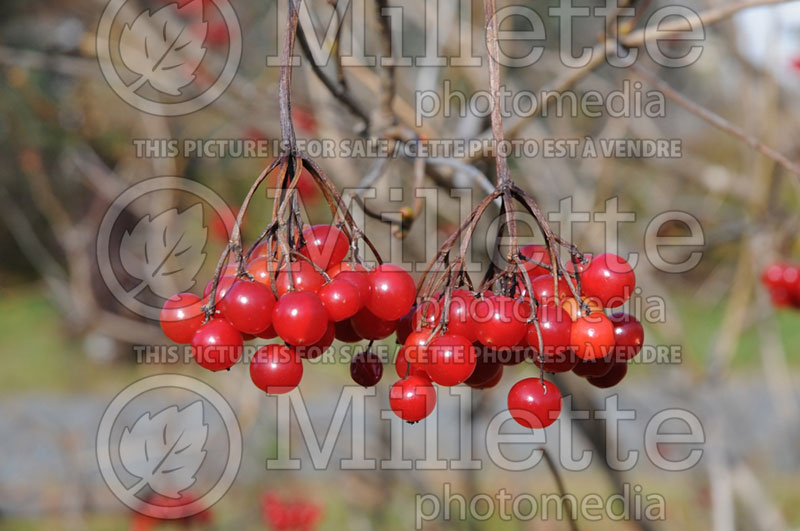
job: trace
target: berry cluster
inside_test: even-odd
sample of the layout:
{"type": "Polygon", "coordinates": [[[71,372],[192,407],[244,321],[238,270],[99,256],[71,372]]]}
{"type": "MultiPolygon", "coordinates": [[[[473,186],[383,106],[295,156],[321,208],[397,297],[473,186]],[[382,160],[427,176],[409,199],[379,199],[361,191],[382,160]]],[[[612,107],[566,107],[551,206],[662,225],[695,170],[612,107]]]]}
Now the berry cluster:
{"type": "MultiPolygon", "coordinates": [[[[614,254],[603,254],[578,264],[576,275],[574,266],[555,283],[548,269],[549,255],[544,247],[534,244],[520,248],[525,272],[516,274],[508,294],[486,292],[477,294],[462,288],[455,289],[446,296],[437,293],[421,302],[410,315],[408,332],[402,326],[397,338],[404,342],[396,361],[396,370],[401,379],[391,389],[391,406],[401,418],[412,422],[421,420],[433,410],[435,395],[432,383],[449,387],[463,383],[478,390],[493,387],[501,380],[503,367],[531,360],[544,372],[573,372],[597,387],[605,388],[618,384],[627,373],[627,361],[639,353],[643,340],[643,328],[636,318],[625,313],[605,314],[604,309],[618,307],[629,298],[635,286],[635,273],[625,260],[614,254]],[[523,276],[528,276],[530,286],[525,286],[523,276]]],[[[557,418],[561,408],[561,395],[554,383],[527,377],[512,387],[508,397],[508,407],[515,419],[525,427],[545,428],[557,418]]]]}
{"type": "MultiPolygon", "coordinates": [[[[643,339],[642,327],[634,317],[621,313],[606,315],[606,309],[619,307],[633,294],[636,276],[627,261],[614,254],[586,257],[572,244],[553,232],[534,198],[512,181],[506,152],[496,150],[496,186],[444,242],[417,285],[403,268],[382,263],[376,249],[355,223],[335,186],[316,163],[297,148],[290,103],[291,60],[300,14],[291,2],[283,44],[279,94],[280,126],[285,151],[255,180],[239,211],[234,230],[202,299],[192,294],[179,294],[166,301],[160,318],[166,335],[177,342],[191,343],[196,362],[210,370],[228,369],[241,358],[245,338],[279,338],[284,342],[261,347],[250,362],[250,375],[256,386],[268,393],[284,393],[298,386],[303,374],[303,359],[319,356],[337,339],[343,342],[384,339],[396,331],[401,345],[395,364],[400,379],[390,387],[390,405],[398,417],[414,423],[431,414],[437,400],[434,384],[449,386],[464,384],[481,389],[497,385],[504,367],[531,359],[539,366],[539,378],[524,378],[510,389],[507,407],[520,425],[538,429],[552,424],[561,412],[561,391],[543,373],[572,371],[600,388],[617,384],[627,373],[627,361],[638,353],[643,339]],[[499,224],[493,257],[499,258],[506,230],[511,243],[505,254],[507,265],[500,270],[494,259],[476,290],[465,265],[480,218],[497,202],[503,221],[499,224]],[[270,222],[246,253],[242,249],[241,224],[254,193],[277,169],[276,194],[270,222]],[[298,186],[305,175],[314,182],[331,209],[334,225],[306,227],[300,212],[298,186]],[[546,245],[517,246],[517,206],[533,217],[546,245]],[[370,271],[357,255],[361,239],[370,248],[379,265],[370,271]],[[561,264],[559,249],[569,249],[570,263],[561,264]]],[[[368,351],[354,358],[349,369],[354,382],[367,386],[375,385],[383,375],[380,359],[368,351]]],[[[489,58],[499,55],[494,1],[485,2],[489,58]]],[[[493,141],[499,146],[504,142],[499,106],[495,100],[491,116],[493,141]]],[[[499,93],[499,64],[489,59],[489,78],[493,98],[499,93]]]]}
{"type": "MultiPolygon", "coordinates": [[[[303,372],[302,359],[313,359],[323,354],[336,338],[344,342],[382,339],[395,332],[399,321],[413,305],[416,294],[415,283],[407,271],[393,264],[382,264],[370,270],[354,260],[344,261],[351,246],[346,234],[334,226],[318,225],[305,228],[296,253],[299,259],[295,262],[270,258],[268,245],[260,244],[254,248],[243,275],[237,274],[238,266],[232,264],[223,269],[217,285],[215,315],[204,324],[202,309],[214,287],[213,280],[206,287],[203,299],[189,293],[176,294],[166,302],[161,314],[161,327],[172,341],[191,344],[194,358],[203,367],[213,371],[228,369],[241,359],[244,340],[257,337],[267,339],[280,338],[285,344],[270,344],[259,349],[250,362],[250,375],[255,385],[269,394],[285,393],[299,385],[303,372]]],[[[364,386],[374,386],[382,377],[382,365],[378,357],[368,352],[354,357],[350,367],[353,380],[364,386]]]]}
{"type": "Polygon", "coordinates": [[[769,265],[764,271],[761,278],[762,282],[769,292],[773,305],[778,308],[789,307],[800,309],[800,266],[790,264],[783,262],[776,262],[769,265]]]}

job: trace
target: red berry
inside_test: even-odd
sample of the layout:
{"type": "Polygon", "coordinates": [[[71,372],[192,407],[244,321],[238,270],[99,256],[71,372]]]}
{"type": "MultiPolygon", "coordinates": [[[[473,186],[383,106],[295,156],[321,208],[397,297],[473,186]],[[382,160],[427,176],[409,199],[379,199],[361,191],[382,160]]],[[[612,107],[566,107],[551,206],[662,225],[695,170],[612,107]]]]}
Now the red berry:
{"type": "Polygon", "coordinates": [[[258,337],[264,339],[272,339],[278,337],[277,333],[272,325],[270,325],[267,329],[255,335],[258,337]]]}
{"type": "Polygon", "coordinates": [[[300,383],[303,373],[302,359],[290,346],[275,344],[271,344],[258,349],[250,363],[250,373],[253,383],[260,389],[270,394],[281,394],[289,392],[300,383]]]}
{"type": "Polygon", "coordinates": [[[512,298],[499,295],[495,295],[478,302],[475,309],[475,318],[477,322],[477,338],[482,344],[492,347],[512,347],[517,345],[526,333],[526,321],[530,310],[528,306],[512,298]]]}
{"type": "Polygon", "coordinates": [[[345,320],[335,323],[335,338],[346,343],[357,343],[363,339],[354,329],[352,323],[352,319],[345,320]]]}
{"type": "Polygon", "coordinates": [[[239,280],[232,285],[225,297],[220,303],[219,308],[227,320],[240,331],[247,334],[257,334],[267,329],[271,324],[271,315],[275,303],[275,299],[271,289],[261,283],[243,280],[239,280]]]}
{"type": "Polygon", "coordinates": [[[397,416],[408,422],[417,422],[428,416],[434,409],[436,401],[436,392],[428,376],[413,374],[394,383],[390,389],[390,406],[397,416]]]}
{"type": "Polygon", "coordinates": [[[276,274],[278,266],[277,262],[275,261],[268,262],[267,257],[259,257],[250,261],[246,270],[255,280],[267,286],[271,286],[272,275],[276,274]]]}
{"type": "Polygon", "coordinates": [[[492,354],[498,362],[505,366],[513,366],[521,363],[532,356],[534,350],[529,347],[521,345],[517,345],[512,347],[500,347],[492,350],[492,354]]]}
{"type": "Polygon", "coordinates": [[[570,342],[579,358],[590,360],[599,357],[603,357],[609,354],[614,344],[614,327],[610,320],[602,313],[598,312],[594,312],[587,316],[578,317],[572,324],[571,329],[571,340],[570,342]]]}
{"type": "Polygon", "coordinates": [[[328,268],[326,272],[329,277],[333,278],[344,272],[358,272],[366,274],[368,271],[365,267],[357,263],[349,262],[340,262],[334,264],[328,268]]]}
{"type": "Polygon", "coordinates": [[[272,317],[274,329],[285,342],[295,346],[311,345],[320,340],[326,332],[328,325],[328,317],[322,302],[315,294],[304,291],[295,291],[281,296],[274,308],[272,317]]]}
{"type": "Polygon", "coordinates": [[[383,371],[383,366],[379,357],[373,353],[369,352],[363,352],[356,355],[351,362],[350,367],[351,378],[358,384],[364,387],[373,387],[380,381],[383,371]]]}
{"type": "MultiPolygon", "coordinates": [[[[591,261],[593,255],[590,253],[584,253],[583,257],[588,262],[584,264],[579,261],[577,265],[577,272],[581,274],[585,271],[591,261]]],[[[571,258],[565,263],[565,268],[568,273],[575,273],[576,268],[571,259],[571,258]]]]}
{"type": "Polygon", "coordinates": [[[477,339],[476,326],[473,316],[473,311],[477,301],[470,292],[462,289],[455,289],[452,294],[448,314],[448,331],[455,334],[461,335],[474,342],[477,339]]]}
{"type": "Polygon", "coordinates": [[[302,359],[314,359],[324,354],[331,346],[335,338],[335,327],[334,323],[328,323],[327,329],[321,339],[311,345],[303,346],[293,346],[294,349],[302,359]]]}
{"type": "Polygon", "coordinates": [[[393,321],[385,320],[375,315],[367,308],[363,308],[354,316],[350,320],[354,331],[363,338],[369,340],[378,340],[383,339],[391,335],[397,327],[397,321],[393,321]]]}
{"type": "Polygon", "coordinates": [[[363,306],[363,300],[359,288],[353,283],[337,278],[326,284],[319,289],[318,294],[328,314],[330,320],[336,322],[344,320],[349,318],[356,314],[363,306]]]}
{"type": "Polygon", "coordinates": [[[277,277],[277,290],[279,297],[290,291],[290,283],[289,274],[290,271],[295,290],[315,293],[322,287],[325,282],[324,277],[316,270],[312,264],[304,260],[300,260],[281,267],[281,271],[277,277]]]}
{"type": "Polygon", "coordinates": [[[443,301],[433,298],[421,301],[416,307],[412,320],[412,329],[417,330],[426,328],[431,329],[436,327],[439,322],[441,315],[443,301]]]}
{"type": "Polygon", "coordinates": [[[776,262],[769,265],[764,271],[761,278],[764,284],[769,287],[777,287],[782,285],[784,272],[787,268],[787,264],[780,262],[776,262]]]}
{"type": "MultiPolygon", "coordinates": [[[[520,248],[520,253],[524,258],[549,266],[550,264],[550,254],[546,247],[538,244],[529,244],[520,248]]],[[[529,277],[533,278],[542,275],[549,274],[549,270],[546,268],[529,261],[525,261],[523,264],[528,273],[529,277]]]]}
{"type": "MultiPolygon", "coordinates": [[[[224,275],[220,277],[215,298],[215,304],[218,304],[225,296],[232,285],[236,282],[237,278],[233,274],[229,275],[224,275]]],[[[212,278],[205,287],[204,292],[204,297],[208,297],[210,294],[215,280],[212,278]]]]}
{"type": "Polygon", "coordinates": [[[508,393],[508,409],[514,419],[521,425],[528,428],[544,428],[552,424],[560,415],[562,404],[562,396],[560,390],[551,382],[537,378],[526,378],[516,383],[508,393]]]}
{"type": "MultiPolygon", "coordinates": [[[[578,358],[571,349],[566,349],[556,354],[548,356],[545,356],[544,371],[552,373],[559,373],[568,372],[575,369],[576,365],[580,362],[578,358]]],[[[541,363],[540,358],[537,354],[532,357],[535,365],[541,368],[541,363]]]]}
{"type": "Polygon", "coordinates": [[[203,323],[204,315],[201,308],[205,301],[191,293],[179,293],[169,298],[164,304],[160,313],[160,324],[163,331],[168,338],[177,343],[186,344],[190,343],[195,333],[203,323]]]}
{"type": "Polygon", "coordinates": [[[412,308],[399,320],[397,322],[396,340],[397,344],[404,344],[409,335],[413,330],[412,322],[416,310],[416,306],[412,306],[412,308]]]}
{"type": "Polygon", "coordinates": [[[632,294],[635,287],[635,274],[627,261],[619,256],[611,253],[604,253],[593,258],[581,276],[581,285],[583,293],[588,296],[597,298],[604,307],[616,307],[622,305],[632,294]]]}
{"type": "Polygon", "coordinates": [[[420,366],[424,366],[428,363],[427,352],[428,344],[432,339],[431,337],[432,329],[425,329],[411,332],[403,345],[404,357],[412,363],[420,366]]]}
{"type": "Polygon", "coordinates": [[[311,259],[316,265],[324,270],[332,264],[340,263],[347,256],[349,249],[349,241],[346,235],[336,227],[328,225],[315,225],[304,230],[303,235],[306,244],[298,251],[303,255],[311,259]]]}
{"type": "Polygon", "coordinates": [[[628,364],[624,361],[614,363],[608,372],[602,376],[592,377],[588,377],[587,381],[592,385],[599,388],[609,388],[618,384],[627,374],[628,364]]]}
{"type": "Polygon", "coordinates": [[[334,276],[329,275],[329,277],[349,282],[357,287],[363,302],[365,305],[371,291],[369,279],[367,273],[358,271],[349,271],[345,270],[340,272],[334,276]]]}
{"type": "Polygon", "coordinates": [[[368,274],[371,290],[366,306],[373,314],[382,319],[389,321],[396,321],[409,311],[414,302],[416,295],[416,286],[411,276],[402,268],[393,264],[383,264],[368,274]]]}
{"type": "Polygon", "coordinates": [[[237,330],[227,321],[223,319],[213,319],[200,327],[192,338],[192,350],[193,356],[199,365],[211,371],[217,371],[230,368],[241,358],[243,349],[243,339],[241,333],[237,330]]]}
{"type": "Polygon", "coordinates": [[[539,344],[539,334],[540,332],[546,359],[559,355],[568,349],[571,344],[571,335],[572,321],[568,313],[560,306],[545,305],[538,308],[537,313],[539,328],[538,332],[535,324],[528,325],[526,336],[526,341],[538,354],[539,344]]]}
{"type": "Polygon", "coordinates": [[[558,291],[554,297],[554,282],[551,274],[546,274],[531,279],[531,285],[534,297],[541,305],[555,305],[560,304],[561,300],[571,296],[570,288],[567,280],[561,276],[558,280],[558,291]]]}
{"type": "Polygon", "coordinates": [[[614,358],[610,355],[589,359],[579,359],[572,370],[575,375],[582,377],[599,377],[605,375],[611,369],[614,364],[614,358]]]}
{"type": "Polygon", "coordinates": [[[427,362],[425,366],[427,372],[432,381],[438,384],[448,386],[457,385],[467,380],[475,370],[477,354],[471,342],[463,336],[448,333],[434,339],[427,348],[427,362]]]}
{"type": "Polygon", "coordinates": [[[636,356],[640,351],[642,347],[644,337],[644,333],[642,325],[634,316],[624,313],[614,313],[609,318],[614,327],[614,332],[615,344],[612,352],[612,356],[615,361],[626,361],[636,356]]]}
{"type": "MultiPolygon", "coordinates": [[[[503,369],[503,365],[483,355],[476,356],[476,365],[473,372],[465,382],[469,386],[475,389],[485,389],[490,388],[497,384],[502,376],[503,369]]],[[[481,352],[477,347],[475,352],[481,352]]]]}
{"type": "Polygon", "coordinates": [[[405,355],[405,347],[401,347],[396,354],[395,367],[397,374],[401,379],[412,374],[418,373],[427,376],[427,374],[421,366],[412,362],[409,369],[409,362],[405,355]]]}

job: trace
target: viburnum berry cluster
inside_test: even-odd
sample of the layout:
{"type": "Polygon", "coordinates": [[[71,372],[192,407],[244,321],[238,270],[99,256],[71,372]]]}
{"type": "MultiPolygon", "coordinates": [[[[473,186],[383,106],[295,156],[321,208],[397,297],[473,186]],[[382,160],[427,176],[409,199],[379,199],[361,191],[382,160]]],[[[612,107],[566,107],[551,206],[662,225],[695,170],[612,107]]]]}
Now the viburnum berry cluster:
{"type": "MultiPolygon", "coordinates": [[[[254,384],[267,393],[275,394],[288,392],[299,384],[303,373],[302,360],[319,357],[331,346],[335,338],[348,343],[386,338],[396,331],[400,318],[408,313],[416,298],[416,285],[410,274],[398,265],[380,263],[380,256],[341,205],[341,197],[327,178],[313,162],[300,156],[288,155],[281,158],[279,178],[287,186],[275,203],[273,221],[246,253],[241,249],[239,225],[253,188],[241,210],[231,241],[223,254],[214,277],[206,287],[202,298],[190,293],[182,293],[167,299],[161,314],[161,325],[166,335],[175,342],[191,344],[193,355],[199,365],[213,371],[228,369],[242,358],[244,340],[280,338],[283,343],[269,344],[259,349],[250,361],[250,374],[254,384]],[[296,183],[304,171],[313,176],[331,201],[332,211],[339,220],[337,225],[306,225],[296,208],[296,183]],[[380,264],[370,270],[359,256],[357,242],[364,239],[375,254],[380,264]],[[288,168],[294,168],[294,178],[288,179],[288,168]]],[[[362,386],[374,386],[382,376],[381,360],[369,351],[354,357],[351,364],[351,377],[362,386]]]]}
{"type": "Polygon", "coordinates": [[[544,378],[544,373],[573,371],[598,387],[611,387],[623,379],[627,372],[627,362],[641,350],[644,329],[635,317],[621,312],[606,316],[605,309],[620,307],[633,293],[636,276],[627,261],[615,254],[607,253],[592,257],[582,254],[576,246],[554,234],[533,198],[512,181],[506,156],[499,102],[498,34],[495,0],[485,0],[490,88],[494,103],[491,114],[493,139],[497,147],[496,158],[497,185],[494,191],[482,200],[443,245],[428,267],[420,284],[419,303],[410,316],[411,325],[395,364],[400,380],[391,387],[391,406],[398,415],[409,422],[417,422],[431,413],[437,397],[432,383],[444,386],[464,384],[480,389],[491,387],[500,381],[504,366],[518,364],[530,357],[539,367],[539,377],[524,378],[513,386],[508,395],[508,409],[517,423],[529,428],[545,428],[554,422],[561,412],[561,394],[557,386],[544,378]],[[480,285],[475,289],[466,267],[466,257],[479,220],[496,200],[501,200],[501,222],[495,243],[496,253],[480,285]],[[518,246],[516,203],[534,218],[546,245],[518,246]],[[498,267],[502,239],[506,229],[511,243],[505,254],[505,267],[498,267]],[[562,247],[568,250],[571,258],[566,265],[559,260],[562,247]]]}
{"type": "Polygon", "coordinates": [[[779,308],[788,307],[800,309],[800,265],[796,265],[784,262],[774,262],[767,267],[762,274],[761,281],[768,290],[773,305],[779,308]]]}
{"type": "MultiPolygon", "coordinates": [[[[635,289],[635,274],[626,260],[615,254],[586,255],[553,232],[533,198],[512,181],[504,151],[497,150],[497,184],[439,249],[417,285],[405,269],[383,262],[373,244],[355,223],[332,182],[312,159],[296,150],[289,103],[290,61],[298,15],[292,8],[284,44],[280,95],[281,123],[286,149],[255,181],[239,210],[232,236],[202,297],[188,293],[177,294],[165,303],[161,316],[162,329],[171,340],[191,345],[195,360],[211,371],[227,370],[241,359],[245,339],[281,339],[258,349],[250,361],[250,376],[255,386],[272,395],[293,390],[303,377],[303,360],[317,358],[337,340],[346,343],[382,340],[396,333],[400,347],[394,364],[399,378],[389,389],[390,408],[402,419],[414,423],[430,415],[436,405],[436,386],[467,385],[478,390],[493,387],[501,380],[504,367],[530,361],[538,365],[538,376],[520,379],[508,393],[508,409],[520,425],[541,429],[553,423],[561,412],[561,391],[543,375],[571,371],[599,388],[611,387],[625,378],[628,361],[641,350],[644,329],[634,316],[623,313],[605,313],[626,303],[635,289]],[[479,220],[497,200],[502,207],[494,257],[479,285],[475,285],[466,268],[466,260],[479,220]],[[277,172],[278,195],[273,203],[272,220],[245,252],[242,245],[241,226],[252,196],[272,172],[277,172]],[[308,226],[300,214],[297,183],[311,178],[330,205],[333,224],[308,226]],[[518,245],[516,205],[535,219],[545,244],[518,245]],[[371,269],[358,253],[362,240],[378,263],[371,269]],[[561,250],[567,249],[570,259],[562,263],[561,250]],[[510,246],[500,245],[507,230],[510,246]]],[[[383,375],[382,361],[369,348],[351,360],[350,373],[354,382],[367,387],[376,385],[383,375]]],[[[486,0],[490,57],[497,57],[497,32],[493,1],[486,0]]],[[[492,113],[493,137],[498,146],[503,144],[501,117],[496,105],[492,113]]],[[[490,86],[496,99],[499,88],[498,65],[490,59],[490,86]]]]}

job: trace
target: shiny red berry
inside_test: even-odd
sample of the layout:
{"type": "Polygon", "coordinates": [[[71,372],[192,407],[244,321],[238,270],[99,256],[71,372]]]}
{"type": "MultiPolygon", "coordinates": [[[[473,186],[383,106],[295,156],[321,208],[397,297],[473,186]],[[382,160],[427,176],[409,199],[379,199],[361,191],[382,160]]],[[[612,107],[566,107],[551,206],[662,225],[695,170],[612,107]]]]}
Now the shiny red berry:
{"type": "Polygon", "coordinates": [[[336,278],[319,289],[318,294],[328,314],[330,320],[336,322],[344,320],[349,318],[356,314],[363,306],[364,302],[359,289],[355,284],[339,278],[336,278]]]}
{"type": "Polygon", "coordinates": [[[396,321],[408,312],[413,304],[416,297],[416,286],[411,276],[402,268],[393,264],[382,264],[368,274],[371,290],[366,306],[370,312],[382,319],[389,321],[396,321]]]}
{"type": "Polygon", "coordinates": [[[597,298],[604,307],[616,307],[621,305],[632,295],[636,281],[634,272],[629,263],[618,255],[610,253],[604,253],[593,258],[581,276],[581,287],[584,294],[589,297],[597,298]]]}
{"type": "Polygon", "coordinates": [[[408,422],[417,422],[430,415],[436,405],[436,392],[428,376],[413,374],[394,383],[390,389],[390,406],[397,416],[408,422]]]}
{"type": "Polygon", "coordinates": [[[447,325],[449,332],[463,336],[471,341],[475,341],[477,337],[476,323],[473,317],[473,310],[478,302],[470,292],[462,289],[455,289],[452,294],[448,314],[449,319],[447,325]]]}
{"type": "Polygon", "coordinates": [[[197,363],[208,370],[217,371],[230,368],[241,358],[243,350],[243,339],[241,333],[232,326],[227,320],[218,318],[211,320],[200,327],[194,335],[192,341],[192,354],[197,363]]]}
{"type": "Polygon", "coordinates": [[[643,345],[644,333],[642,325],[634,316],[626,313],[615,313],[610,316],[609,319],[613,325],[614,331],[615,344],[612,352],[612,356],[615,361],[626,361],[631,359],[639,353],[643,345]]]}
{"type": "Polygon", "coordinates": [[[526,333],[526,321],[530,311],[527,305],[509,297],[498,295],[490,296],[476,304],[475,312],[477,339],[483,344],[490,347],[505,347],[509,348],[517,345],[526,333]]]}
{"type": "Polygon", "coordinates": [[[330,322],[329,322],[326,330],[321,339],[311,345],[299,346],[293,346],[294,349],[302,359],[314,359],[324,354],[331,346],[335,338],[335,324],[330,322]]]}
{"type": "Polygon", "coordinates": [[[295,290],[315,293],[324,285],[325,280],[321,273],[318,272],[311,263],[301,259],[295,262],[282,266],[280,272],[277,277],[277,284],[276,286],[279,297],[290,291],[290,277],[289,273],[291,272],[291,277],[295,290]]]}
{"type": "MultiPolygon", "coordinates": [[[[223,299],[230,288],[238,279],[233,275],[223,275],[220,276],[214,303],[217,304],[223,299]]],[[[212,278],[208,283],[204,289],[204,297],[208,297],[210,294],[213,287],[214,279],[212,278]]]]}
{"type": "Polygon", "coordinates": [[[614,327],[610,320],[603,313],[594,312],[587,316],[578,317],[571,325],[570,342],[578,357],[589,360],[609,355],[614,345],[614,327]]]}
{"type": "Polygon", "coordinates": [[[317,225],[304,229],[303,236],[306,244],[298,251],[309,258],[318,266],[324,270],[333,264],[339,263],[347,256],[349,249],[349,241],[346,235],[336,227],[328,225],[317,225]]]}
{"type": "Polygon", "coordinates": [[[262,283],[240,279],[232,285],[225,297],[220,303],[218,307],[226,319],[236,328],[240,331],[247,334],[257,334],[264,331],[271,325],[273,308],[276,303],[272,290],[262,283]]]}
{"type": "Polygon", "coordinates": [[[570,288],[567,280],[562,277],[558,279],[557,290],[554,297],[554,282],[551,274],[546,274],[530,279],[534,297],[541,305],[559,305],[562,300],[571,296],[570,288]]]}
{"type": "Polygon", "coordinates": [[[415,363],[411,363],[409,368],[409,362],[405,355],[405,347],[401,347],[396,354],[395,363],[396,374],[401,378],[417,373],[427,376],[427,374],[422,366],[415,363]]]}
{"type": "Polygon", "coordinates": [[[457,334],[447,333],[434,339],[427,347],[425,369],[432,381],[440,385],[449,386],[457,385],[467,380],[475,370],[477,354],[471,342],[466,338],[457,334]]]}
{"type": "Polygon", "coordinates": [[[258,388],[269,394],[282,394],[291,391],[300,383],[303,373],[303,367],[301,358],[292,348],[285,345],[271,344],[258,349],[250,363],[250,375],[253,382],[258,388]]]}
{"type": "Polygon", "coordinates": [[[572,321],[568,313],[560,306],[545,305],[538,308],[537,315],[539,326],[538,332],[535,323],[528,325],[526,335],[526,341],[538,354],[539,346],[539,332],[541,336],[544,356],[548,359],[562,353],[568,349],[571,344],[571,335],[572,321]]]}
{"type": "Polygon", "coordinates": [[[320,299],[314,293],[303,291],[289,292],[280,297],[273,310],[272,320],[274,329],[283,340],[291,345],[297,346],[312,345],[322,338],[328,327],[328,316],[320,299]]]}
{"type": "Polygon", "coordinates": [[[192,293],[179,293],[169,298],[164,304],[160,313],[160,324],[163,331],[168,338],[177,343],[187,344],[191,342],[195,333],[203,323],[204,315],[201,308],[205,301],[192,293]]]}
{"type": "Polygon", "coordinates": [[[511,416],[522,426],[535,429],[544,428],[552,424],[560,414],[562,406],[562,394],[556,385],[548,381],[537,378],[526,378],[516,383],[509,392],[507,405],[511,416]]]}

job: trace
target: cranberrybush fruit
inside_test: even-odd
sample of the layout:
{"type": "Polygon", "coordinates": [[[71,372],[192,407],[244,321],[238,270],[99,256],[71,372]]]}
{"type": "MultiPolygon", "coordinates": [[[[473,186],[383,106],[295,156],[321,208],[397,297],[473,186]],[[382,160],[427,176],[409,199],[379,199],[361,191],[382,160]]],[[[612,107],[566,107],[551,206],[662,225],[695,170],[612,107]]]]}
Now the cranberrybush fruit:
{"type": "Polygon", "coordinates": [[[220,301],[218,308],[232,325],[241,332],[248,334],[257,334],[264,331],[272,324],[272,311],[275,304],[275,299],[272,290],[262,283],[243,280],[239,280],[232,285],[225,298],[220,301]]]}
{"type": "Polygon", "coordinates": [[[280,297],[273,310],[272,319],[274,329],[283,340],[292,345],[297,346],[312,345],[322,338],[328,328],[328,316],[322,303],[316,294],[304,291],[289,292],[280,297]]]}
{"type": "Polygon", "coordinates": [[[285,345],[271,344],[259,349],[250,362],[250,373],[253,383],[268,394],[281,394],[286,393],[297,387],[302,378],[303,372],[302,360],[293,348],[285,345]]]}
{"type": "Polygon", "coordinates": [[[166,336],[177,343],[186,344],[190,343],[195,333],[203,323],[204,315],[202,310],[203,300],[191,293],[181,293],[172,296],[165,302],[160,313],[160,325],[166,336]]]}
{"type": "Polygon", "coordinates": [[[386,321],[394,321],[398,320],[409,311],[414,302],[416,295],[416,286],[410,275],[401,267],[391,264],[382,264],[369,273],[370,293],[366,306],[372,314],[386,321]]]}
{"type": "Polygon", "coordinates": [[[424,367],[432,381],[440,385],[451,386],[462,383],[468,379],[475,370],[477,354],[471,342],[466,338],[457,334],[447,333],[436,338],[428,345],[426,353],[427,362],[424,367]]]}
{"type": "Polygon", "coordinates": [[[521,425],[528,428],[544,428],[552,424],[560,415],[562,404],[562,396],[560,390],[551,382],[537,378],[526,378],[516,383],[508,393],[508,409],[513,418],[521,425]]]}
{"type": "Polygon", "coordinates": [[[604,307],[616,307],[622,305],[632,294],[635,287],[635,275],[629,263],[618,255],[610,253],[603,253],[593,258],[581,276],[582,288],[583,293],[589,297],[596,297],[604,307]]]}
{"type": "Polygon", "coordinates": [[[375,354],[371,352],[363,352],[356,355],[351,362],[350,367],[350,374],[354,382],[364,387],[374,387],[380,380],[383,373],[383,366],[379,357],[375,354]]]}
{"type": "Polygon", "coordinates": [[[408,422],[417,422],[425,418],[433,411],[436,401],[436,392],[429,378],[417,372],[396,382],[390,387],[390,406],[397,416],[408,422]]]}
{"type": "Polygon", "coordinates": [[[197,330],[192,339],[192,350],[193,356],[197,363],[203,367],[212,371],[217,371],[230,368],[241,358],[243,349],[243,339],[241,333],[237,330],[225,319],[215,318],[204,324],[197,330]]]}

